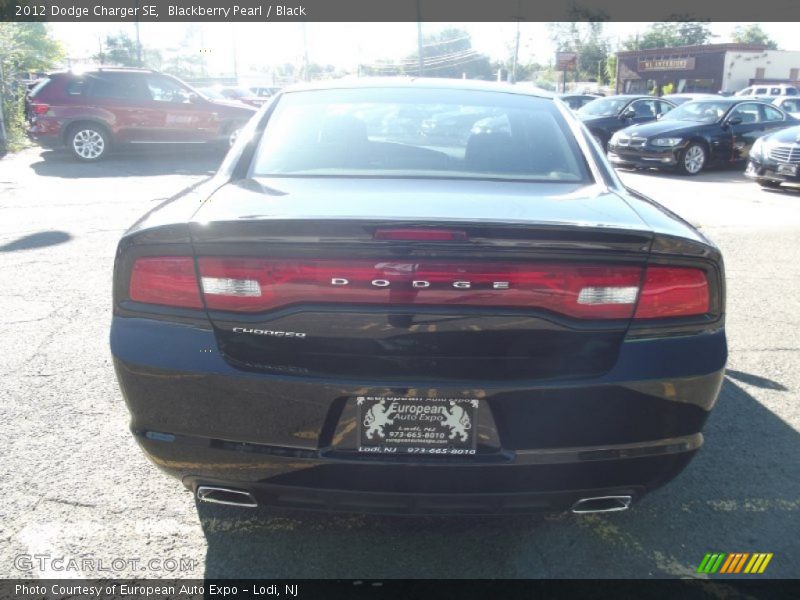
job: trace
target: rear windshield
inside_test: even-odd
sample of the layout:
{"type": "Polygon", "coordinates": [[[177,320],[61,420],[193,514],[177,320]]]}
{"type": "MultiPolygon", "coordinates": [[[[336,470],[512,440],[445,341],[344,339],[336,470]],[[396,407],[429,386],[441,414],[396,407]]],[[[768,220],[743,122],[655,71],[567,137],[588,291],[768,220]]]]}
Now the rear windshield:
{"type": "Polygon", "coordinates": [[[33,86],[29,92],[29,96],[32,98],[41,92],[51,81],[51,79],[46,77],[40,80],[33,86]]]}
{"type": "Polygon", "coordinates": [[[291,92],[281,98],[268,122],[253,163],[252,176],[306,176],[488,178],[580,182],[590,180],[583,157],[565,120],[551,100],[494,92],[430,89],[371,88],[291,92]]]}

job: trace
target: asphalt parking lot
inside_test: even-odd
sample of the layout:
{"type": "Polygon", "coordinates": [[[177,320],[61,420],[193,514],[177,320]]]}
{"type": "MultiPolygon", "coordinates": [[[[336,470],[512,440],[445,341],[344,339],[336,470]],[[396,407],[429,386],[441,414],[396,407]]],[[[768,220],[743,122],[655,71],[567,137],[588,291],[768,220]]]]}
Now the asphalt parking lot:
{"type": "Polygon", "coordinates": [[[114,377],[107,341],[111,314],[111,273],[116,243],[125,229],[141,214],[182,189],[210,176],[221,157],[214,154],[137,154],[117,156],[99,164],[78,164],[64,154],[32,149],[0,161],[0,475],[0,577],[93,577],[119,557],[128,562],[113,575],[144,577],[322,577],[367,578],[486,577],[490,578],[691,577],[706,552],[774,552],[766,577],[797,577],[800,573],[800,402],[800,192],[764,191],[734,170],[713,171],[693,178],[662,174],[621,172],[626,183],[660,201],[707,233],[724,251],[728,278],[729,371],[717,406],[707,425],[705,447],[681,476],[627,512],[598,516],[459,518],[399,518],[305,514],[199,506],[178,482],[166,477],[144,458],[127,430],[127,413],[114,377]],[[95,560],[77,572],[65,573],[48,562],[44,568],[25,569],[18,556],[38,555],[95,560]],[[176,572],[149,560],[188,559],[176,572]]]}

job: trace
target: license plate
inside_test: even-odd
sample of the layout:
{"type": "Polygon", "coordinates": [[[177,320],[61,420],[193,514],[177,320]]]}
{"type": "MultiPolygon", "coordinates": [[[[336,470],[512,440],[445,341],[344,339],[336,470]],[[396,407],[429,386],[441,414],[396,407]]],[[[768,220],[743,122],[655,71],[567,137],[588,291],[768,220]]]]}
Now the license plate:
{"type": "Polygon", "coordinates": [[[356,398],[359,428],[359,452],[366,453],[434,455],[475,455],[478,399],[401,397],[387,396],[363,396],[356,398]]]}
{"type": "Polygon", "coordinates": [[[782,175],[797,176],[797,165],[778,165],[777,173],[782,175]]]}

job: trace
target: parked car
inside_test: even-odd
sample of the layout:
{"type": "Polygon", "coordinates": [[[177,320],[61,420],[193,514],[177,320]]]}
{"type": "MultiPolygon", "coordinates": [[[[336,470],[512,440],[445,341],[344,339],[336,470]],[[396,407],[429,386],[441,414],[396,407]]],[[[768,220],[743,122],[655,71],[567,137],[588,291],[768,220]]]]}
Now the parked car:
{"type": "Polygon", "coordinates": [[[251,106],[259,107],[268,101],[269,97],[262,96],[252,92],[249,88],[234,86],[216,86],[209,89],[214,93],[228,100],[238,101],[251,106]]]}
{"type": "Polygon", "coordinates": [[[663,96],[664,99],[669,101],[678,106],[687,102],[698,100],[706,100],[718,98],[720,95],[704,93],[677,93],[673,94],[668,94],[663,96]]]}
{"type": "Polygon", "coordinates": [[[588,103],[578,110],[577,114],[601,147],[605,150],[609,140],[616,131],[633,124],[644,123],[655,120],[675,107],[672,102],[650,96],[622,95],[615,95],[596,99],[588,103]]]}
{"type": "Polygon", "coordinates": [[[763,99],[767,97],[790,96],[800,96],[800,91],[794,85],[788,84],[763,84],[748,87],[736,92],[735,96],[739,97],[744,96],[754,98],[763,99]]]}
{"type": "Polygon", "coordinates": [[[577,110],[586,104],[603,96],[596,94],[563,94],[558,97],[562,101],[572,110],[577,110]]]}
{"type": "Polygon", "coordinates": [[[773,105],[740,97],[720,98],[712,100],[703,100],[687,103],[670,112],[657,122],[625,128],[613,136],[608,145],[608,158],[613,165],[626,167],[665,168],[677,169],[686,175],[695,175],[712,163],[727,164],[746,160],[750,148],[757,138],[766,132],[791,126],[797,121],[773,105]]]}
{"type": "Polygon", "coordinates": [[[793,187],[800,186],[800,122],[798,126],[787,128],[761,137],[757,139],[750,151],[745,175],[753,179],[763,187],[778,187],[782,184],[787,184],[793,187]]]}
{"type": "Polygon", "coordinates": [[[193,491],[200,502],[400,513],[438,513],[561,510],[596,512],[622,510],[681,471],[703,443],[702,429],[722,383],[726,355],[723,263],[719,250],[696,228],[620,183],[585,129],[550,96],[490,81],[399,79],[322,82],[281,92],[270,114],[262,113],[245,128],[214,179],[148,212],[121,238],[115,259],[111,346],[117,377],[130,412],[132,432],[147,456],[193,491]],[[509,131],[479,128],[456,146],[434,147],[420,130],[415,139],[373,135],[357,114],[377,105],[387,117],[411,108],[418,114],[492,112],[506,117],[509,131]]]}
{"type": "Polygon", "coordinates": [[[470,136],[473,125],[484,119],[497,115],[490,107],[486,109],[474,106],[466,107],[449,107],[449,110],[437,111],[421,122],[421,132],[434,144],[445,144],[454,143],[463,145],[470,136]]]}
{"type": "Polygon", "coordinates": [[[66,146],[78,160],[95,162],[105,157],[112,146],[131,144],[175,143],[182,144],[227,143],[255,112],[253,108],[205,98],[195,90],[174,77],[154,71],[141,69],[103,68],[80,73],[66,72],[53,73],[32,91],[29,108],[31,116],[28,135],[44,147],[66,146]]]}
{"type": "Polygon", "coordinates": [[[280,91],[281,87],[269,86],[252,86],[248,89],[256,96],[269,98],[275,95],[280,91]]]}
{"type": "Polygon", "coordinates": [[[800,97],[786,96],[781,96],[772,100],[772,103],[791,115],[795,118],[800,119],[800,97]]]}

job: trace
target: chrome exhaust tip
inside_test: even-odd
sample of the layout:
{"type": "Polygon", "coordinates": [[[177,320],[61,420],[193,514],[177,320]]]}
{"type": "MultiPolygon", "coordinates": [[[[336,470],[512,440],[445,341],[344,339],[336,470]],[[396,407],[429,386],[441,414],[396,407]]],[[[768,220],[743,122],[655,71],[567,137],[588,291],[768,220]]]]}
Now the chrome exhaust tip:
{"type": "Polygon", "coordinates": [[[622,495],[620,496],[610,496],[583,498],[577,501],[571,508],[571,512],[575,514],[585,514],[623,511],[628,509],[632,501],[632,496],[628,495],[622,495]]]}
{"type": "Polygon", "coordinates": [[[256,508],[258,504],[255,498],[251,493],[244,490],[211,486],[199,486],[196,491],[196,496],[199,501],[210,503],[251,508],[256,508]]]}

